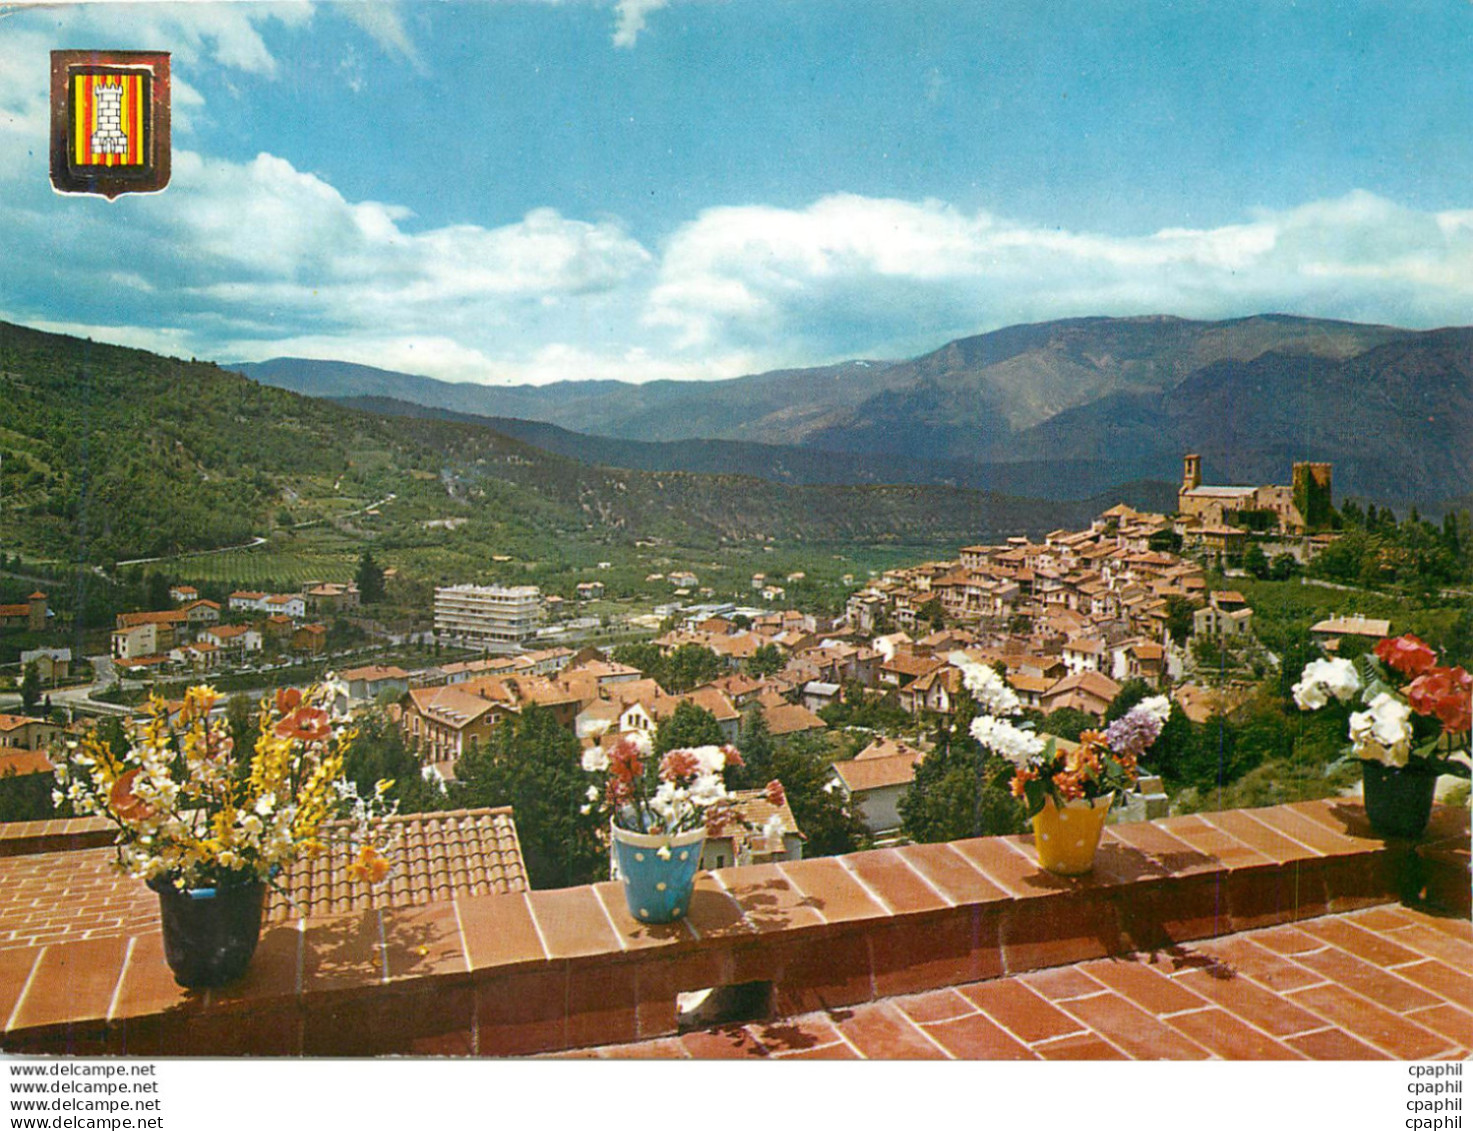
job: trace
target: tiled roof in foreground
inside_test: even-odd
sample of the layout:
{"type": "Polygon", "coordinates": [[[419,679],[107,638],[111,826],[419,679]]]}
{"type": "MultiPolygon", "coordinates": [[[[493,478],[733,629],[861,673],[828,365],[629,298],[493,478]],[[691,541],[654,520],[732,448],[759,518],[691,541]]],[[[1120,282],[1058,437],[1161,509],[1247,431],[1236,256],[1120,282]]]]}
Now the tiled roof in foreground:
{"type": "MultiPolygon", "coordinates": [[[[529,885],[510,808],[505,807],[400,816],[386,823],[397,841],[390,876],[377,888],[346,876],[352,855],[344,844],[315,858],[298,860],[283,882],[286,895],[274,890],[268,896],[266,919],[274,923],[302,916],[319,916],[443,902],[459,897],[524,892],[529,885]]],[[[116,871],[113,851],[107,823],[93,819],[29,823],[41,826],[29,842],[23,841],[24,823],[2,826],[8,835],[0,839],[0,948],[119,937],[158,928],[158,896],[142,883],[116,871]],[[68,832],[85,847],[69,850],[60,839],[68,832]]]]}
{"type": "Polygon", "coordinates": [[[1153,953],[1132,953],[781,1019],[728,1024],[649,1041],[556,1054],[607,1059],[689,1058],[1111,1060],[1467,1059],[1473,1049],[1473,925],[1463,919],[1391,905],[1207,940],[1153,953]]]}

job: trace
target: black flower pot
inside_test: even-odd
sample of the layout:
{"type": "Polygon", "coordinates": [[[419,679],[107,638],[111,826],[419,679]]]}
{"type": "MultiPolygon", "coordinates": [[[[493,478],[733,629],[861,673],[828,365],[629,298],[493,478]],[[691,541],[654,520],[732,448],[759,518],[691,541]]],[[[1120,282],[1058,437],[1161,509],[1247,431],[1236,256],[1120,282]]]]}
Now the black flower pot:
{"type": "Polygon", "coordinates": [[[260,934],[266,885],[256,880],[211,888],[180,890],[165,876],[148,881],[148,886],[158,893],[166,961],[180,985],[190,988],[216,987],[234,981],[244,973],[255,950],[260,934]]]}
{"type": "Polygon", "coordinates": [[[1367,816],[1373,829],[1384,836],[1415,839],[1421,836],[1429,822],[1438,776],[1437,772],[1415,765],[1393,767],[1369,760],[1362,760],[1364,800],[1367,816]]]}

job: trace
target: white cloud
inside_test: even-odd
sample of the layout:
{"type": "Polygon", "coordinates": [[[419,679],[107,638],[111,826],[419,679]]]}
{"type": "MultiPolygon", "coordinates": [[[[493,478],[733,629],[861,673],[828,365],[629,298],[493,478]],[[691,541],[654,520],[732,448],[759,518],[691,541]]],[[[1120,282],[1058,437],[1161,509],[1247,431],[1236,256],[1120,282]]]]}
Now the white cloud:
{"type": "Polygon", "coordinates": [[[669,0],[617,0],[615,5],[616,17],[616,26],[612,41],[614,46],[622,48],[632,48],[641,32],[645,29],[649,15],[668,6],[669,0]]]}
{"type": "Polygon", "coordinates": [[[424,61],[403,23],[399,7],[384,0],[349,0],[339,5],[341,13],[361,28],[388,54],[406,60],[422,73],[425,69],[424,61]]]}
{"type": "Polygon", "coordinates": [[[1203,317],[1235,316],[1270,310],[1428,325],[1464,321],[1473,305],[1473,220],[1468,212],[1424,213],[1360,191],[1278,212],[1260,211],[1241,224],[1205,230],[1169,229],[1136,238],[1019,224],[982,211],[969,214],[938,201],[914,202],[834,194],[800,210],[753,206],[709,209],[669,238],[644,317],[649,327],[674,329],[683,348],[750,348],[762,341],[781,340],[806,359],[917,352],[959,335],[1018,322],[1084,314],[1172,313],[1203,317]]]}

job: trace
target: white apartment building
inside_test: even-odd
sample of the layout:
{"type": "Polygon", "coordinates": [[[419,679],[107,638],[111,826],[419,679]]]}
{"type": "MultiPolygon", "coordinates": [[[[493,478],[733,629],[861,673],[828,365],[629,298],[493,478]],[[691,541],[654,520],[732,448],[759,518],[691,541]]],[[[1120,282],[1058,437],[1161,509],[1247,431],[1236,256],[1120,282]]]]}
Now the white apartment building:
{"type": "Polygon", "coordinates": [[[437,588],[435,595],[435,631],[439,635],[485,644],[517,645],[534,635],[543,613],[541,591],[535,586],[500,587],[464,584],[437,588]]]}

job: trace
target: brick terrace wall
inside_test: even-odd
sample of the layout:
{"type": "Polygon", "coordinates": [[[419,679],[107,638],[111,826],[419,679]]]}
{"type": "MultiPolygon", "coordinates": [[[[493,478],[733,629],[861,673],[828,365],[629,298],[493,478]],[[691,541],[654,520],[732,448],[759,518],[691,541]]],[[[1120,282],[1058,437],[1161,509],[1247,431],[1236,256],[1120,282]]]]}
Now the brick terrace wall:
{"type": "Polygon", "coordinates": [[[0,951],[0,1007],[5,1051],[185,1055],[518,1055],[639,1040],[677,1032],[677,993],[756,981],[771,984],[776,1013],[785,1016],[1139,950],[1166,950],[1192,940],[1406,899],[1441,901],[1468,914],[1468,814],[1441,807],[1420,846],[1370,836],[1359,804],[1328,801],[1182,817],[1109,828],[1092,876],[1066,879],[1041,871],[1028,838],[985,838],[701,874],[686,921],[655,927],[631,920],[617,884],[469,898],[417,907],[293,921],[267,927],[250,970],[238,984],[208,993],[181,990],[166,968],[158,931],[0,951]]]}

